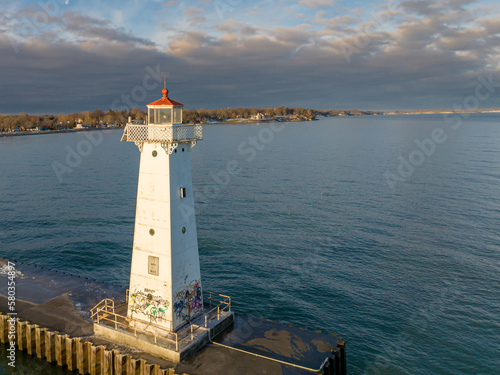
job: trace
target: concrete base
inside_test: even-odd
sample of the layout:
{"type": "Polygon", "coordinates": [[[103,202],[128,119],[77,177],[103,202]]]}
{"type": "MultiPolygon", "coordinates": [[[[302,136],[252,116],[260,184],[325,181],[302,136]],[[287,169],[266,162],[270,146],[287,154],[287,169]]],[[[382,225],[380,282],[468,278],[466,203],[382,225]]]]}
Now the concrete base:
{"type": "Polygon", "coordinates": [[[204,322],[201,317],[197,325],[201,326],[191,335],[187,327],[178,334],[182,336],[188,335],[179,340],[177,351],[173,342],[157,337],[156,341],[154,336],[141,333],[134,334],[133,330],[125,329],[118,327],[118,329],[107,325],[94,323],[94,332],[96,336],[101,336],[119,344],[126,345],[171,361],[177,363],[192,355],[205,346],[214,337],[223,331],[233,323],[234,319],[232,312],[225,312],[220,315],[219,321],[215,319],[208,321],[207,328],[204,327],[204,322]]]}

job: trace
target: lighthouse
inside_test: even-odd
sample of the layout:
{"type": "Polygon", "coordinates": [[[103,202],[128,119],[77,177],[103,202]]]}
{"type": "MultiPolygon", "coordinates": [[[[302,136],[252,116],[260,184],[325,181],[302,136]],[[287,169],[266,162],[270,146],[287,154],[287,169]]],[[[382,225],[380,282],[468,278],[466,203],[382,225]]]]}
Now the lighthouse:
{"type": "MultiPolygon", "coordinates": [[[[181,362],[207,345],[223,347],[224,352],[215,350],[196,358],[190,363],[184,363],[182,368],[211,373],[220,368],[239,372],[246,370],[261,373],[285,365],[316,372],[330,373],[331,367],[339,368],[340,360],[340,348],[327,358],[321,357],[330,336],[321,341],[316,338],[303,346],[308,350],[293,351],[290,363],[273,357],[283,357],[279,348],[303,340],[288,327],[266,321],[242,318],[236,322],[231,307],[231,297],[203,289],[201,280],[190,159],[191,150],[202,138],[201,124],[182,124],[183,104],[171,99],[165,86],[162,98],[148,105],[147,123],[128,121],[121,141],[134,142],[140,150],[140,160],[130,280],[125,300],[114,293],[106,293],[101,301],[90,309],[95,335],[123,346],[128,346],[176,363],[181,362]],[[322,365],[319,370],[295,364],[297,353],[303,358],[320,356],[322,365]],[[252,346],[260,353],[262,347],[268,348],[272,355],[268,357],[252,352],[252,346]],[[213,339],[224,332],[228,334],[224,339],[225,343],[218,343],[213,339]],[[256,367],[255,357],[266,362],[256,367]],[[276,337],[281,337],[280,344],[276,348],[276,337]],[[247,352],[246,360],[241,356],[241,352],[247,352]],[[317,348],[316,342],[321,342],[321,350],[317,348]],[[234,332],[228,331],[234,323],[234,332]],[[231,343],[239,348],[226,345],[231,343]]],[[[78,341],[72,352],[88,371],[106,368],[112,362],[120,373],[127,366],[140,372],[175,371],[174,369],[164,370],[146,365],[143,360],[134,361],[102,349],[91,350],[78,341]]],[[[68,348],[68,367],[71,356],[68,348]]],[[[345,351],[343,355],[345,368],[345,351]]]]}
{"type": "Polygon", "coordinates": [[[162,92],[162,98],[147,105],[148,111],[147,125],[128,123],[121,141],[135,142],[140,151],[140,165],[138,182],[136,212],[127,312],[127,317],[143,323],[145,327],[160,327],[172,332],[177,331],[203,313],[203,300],[196,226],[190,158],[191,150],[202,137],[201,125],[182,125],[183,105],[169,97],[169,92],[165,87],[162,92]]]}

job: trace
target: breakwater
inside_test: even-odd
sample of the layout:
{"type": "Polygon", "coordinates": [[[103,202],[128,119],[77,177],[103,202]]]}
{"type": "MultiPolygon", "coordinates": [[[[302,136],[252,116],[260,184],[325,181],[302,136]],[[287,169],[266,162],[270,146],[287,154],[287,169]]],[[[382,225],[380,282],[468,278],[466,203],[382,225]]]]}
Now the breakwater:
{"type": "Polygon", "coordinates": [[[131,375],[166,375],[175,374],[174,369],[161,369],[159,364],[149,364],[143,359],[134,359],[131,355],[123,354],[116,350],[106,350],[105,346],[95,345],[91,342],[69,336],[25,321],[2,314],[0,318],[0,341],[8,346],[9,350],[15,345],[19,350],[25,351],[29,354],[64,367],[71,371],[76,371],[80,374],[95,374],[110,375],[114,374],[131,375]]]}
{"type": "MultiPolygon", "coordinates": [[[[19,350],[81,374],[226,374],[266,373],[273,375],[287,374],[291,371],[296,374],[346,375],[346,353],[344,340],[336,335],[313,331],[236,313],[234,317],[234,323],[223,332],[211,337],[208,344],[204,348],[178,363],[129,346],[124,343],[100,336],[90,315],[90,309],[103,298],[111,298],[120,303],[125,303],[125,291],[122,287],[18,262],[0,260],[0,313],[0,340],[10,351],[14,345],[19,350]],[[9,277],[15,279],[15,307],[9,304],[9,277]]],[[[12,358],[5,358],[8,363],[12,358]]]]}

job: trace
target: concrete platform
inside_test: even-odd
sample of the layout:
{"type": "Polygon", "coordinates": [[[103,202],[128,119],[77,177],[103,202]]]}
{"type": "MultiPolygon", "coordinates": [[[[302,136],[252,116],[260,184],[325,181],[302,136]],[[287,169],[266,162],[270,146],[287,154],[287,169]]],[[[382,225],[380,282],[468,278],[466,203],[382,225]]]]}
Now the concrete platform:
{"type": "MultiPolygon", "coordinates": [[[[215,338],[211,335],[213,341],[199,351],[177,363],[165,357],[154,355],[138,349],[132,345],[119,344],[94,333],[95,326],[90,318],[89,310],[104,298],[125,302],[125,288],[33,266],[17,262],[16,267],[18,274],[16,281],[16,313],[20,318],[72,337],[80,337],[81,342],[89,342],[97,346],[103,346],[108,350],[116,350],[121,354],[126,354],[151,364],[159,364],[163,369],[170,368],[173,373],[200,374],[269,374],[274,375],[285,374],[292,375],[316,373],[342,375],[346,374],[345,345],[342,338],[332,335],[304,330],[299,328],[245,315],[238,312],[234,313],[232,325],[223,333],[215,338]],[[322,367],[326,360],[327,367],[322,367]]],[[[0,259],[0,312],[7,313],[7,275],[2,273],[3,263],[0,259]]]]}
{"type": "MultiPolygon", "coordinates": [[[[234,322],[234,314],[224,310],[220,315],[219,319],[208,320],[206,328],[205,325],[204,317],[200,316],[192,321],[192,325],[195,329],[191,331],[191,326],[187,326],[183,329],[177,332],[180,338],[178,342],[178,347],[177,349],[175,343],[167,339],[142,332],[134,332],[133,327],[116,326],[111,322],[107,321],[103,321],[99,323],[94,323],[94,331],[95,335],[136,348],[140,350],[169,360],[176,363],[180,362],[185,359],[194,354],[209,343],[212,337],[216,336],[222,332],[234,322]]],[[[127,311],[126,304],[122,310],[127,311]]]]}

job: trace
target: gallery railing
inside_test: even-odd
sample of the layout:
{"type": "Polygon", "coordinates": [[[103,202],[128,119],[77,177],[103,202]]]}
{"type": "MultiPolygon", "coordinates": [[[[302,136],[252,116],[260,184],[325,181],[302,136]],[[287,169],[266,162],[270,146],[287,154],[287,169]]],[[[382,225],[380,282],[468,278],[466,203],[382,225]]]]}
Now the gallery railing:
{"type": "Polygon", "coordinates": [[[198,124],[192,125],[148,125],[132,124],[130,123],[126,125],[122,139],[122,141],[141,143],[145,142],[156,143],[163,143],[184,142],[197,141],[202,140],[202,125],[198,124]]]}

